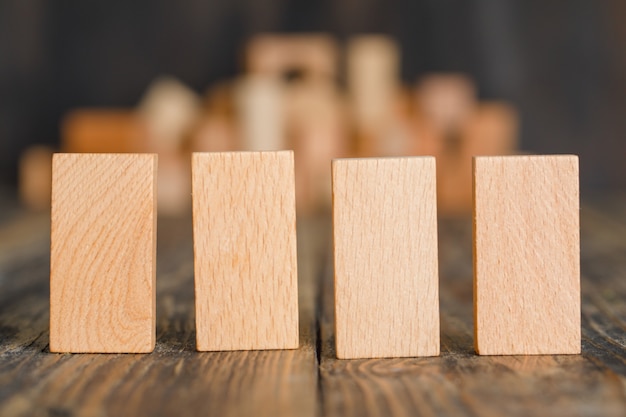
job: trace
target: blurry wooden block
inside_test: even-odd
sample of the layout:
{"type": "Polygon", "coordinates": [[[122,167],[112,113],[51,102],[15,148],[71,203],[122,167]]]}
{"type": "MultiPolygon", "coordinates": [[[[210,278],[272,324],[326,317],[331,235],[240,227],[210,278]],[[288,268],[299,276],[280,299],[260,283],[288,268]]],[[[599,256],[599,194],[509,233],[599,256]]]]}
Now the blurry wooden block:
{"type": "Polygon", "coordinates": [[[360,358],[426,356],[438,355],[440,350],[439,335],[438,269],[435,159],[431,157],[383,158],[334,160],[332,164],[336,329],[336,352],[339,359],[360,358]]]}
{"type": "Polygon", "coordinates": [[[264,34],[257,36],[251,40],[246,49],[246,68],[249,74],[277,77],[288,76],[293,73],[298,73],[306,78],[331,79],[337,79],[338,55],[338,47],[335,41],[331,36],[323,34],[282,35],[276,34],[264,34]]]}
{"type": "Polygon", "coordinates": [[[241,145],[242,149],[248,151],[275,151],[282,150],[286,147],[285,118],[285,100],[284,87],[281,81],[267,76],[250,76],[240,80],[236,88],[235,97],[239,126],[241,145]]]}
{"type": "Polygon", "coordinates": [[[472,113],[477,100],[475,86],[471,79],[465,75],[440,73],[441,74],[432,74],[421,78],[417,85],[416,98],[418,107],[423,116],[431,122],[438,131],[447,134],[451,131],[458,130],[472,113]]]}
{"type": "Polygon", "coordinates": [[[581,352],[581,336],[578,157],[574,156],[510,156],[506,157],[478,157],[474,159],[475,206],[474,211],[474,272],[475,346],[477,353],[484,355],[543,354],[575,354],[581,352]]]}
{"type": "Polygon", "coordinates": [[[453,149],[446,149],[439,155],[438,196],[438,205],[440,213],[445,216],[469,216],[472,209],[472,156],[502,156],[515,154],[517,148],[519,125],[518,114],[512,105],[502,102],[485,102],[477,105],[458,131],[458,142],[453,149]]]}
{"type": "Polygon", "coordinates": [[[173,153],[180,150],[184,135],[191,129],[199,115],[201,103],[199,96],[191,89],[176,79],[169,77],[159,77],[150,85],[146,94],[139,105],[138,114],[147,127],[149,148],[150,151],[162,153],[173,153]]]}
{"type": "Polygon", "coordinates": [[[26,207],[32,210],[41,211],[50,209],[51,199],[52,163],[52,159],[53,151],[49,146],[32,146],[28,148],[22,153],[19,163],[19,194],[21,203],[26,207]]]}
{"type": "Polygon", "coordinates": [[[210,153],[195,153],[192,158],[194,242],[197,346],[198,351],[272,349],[293,349],[299,346],[294,173],[293,151],[278,152],[210,153]]]}
{"type": "Polygon", "coordinates": [[[319,210],[329,210],[331,205],[330,168],[330,159],[348,156],[349,149],[347,117],[345,104],[333,83],[321,80],[317,81],[310,80],[293,83],[288,86],[286,98],[286,119],[289,147],[294,149],[296,188],[296,198],[298,213],[306,215],[319,210]]]}
{"type": "Polygon", "coordinates": [[[142,121],[132,112],[128,110],[106,109],[80,109],[68,113],[62,122],[62,133],[61,148],[63,152],[80,153],[115,153],[138,152],[144,151],[147,146],[147,130],[142,121]]]}
{"type": "Polygon", "coordinates": [[[53,160],[50,280],[50,352],[133,353],[151,352],[155,345],[155,281],[156,259],[156,179],[157,155],[85,154],[55,154],[53,160]]]}
{"type": "Polygon", "coordinates": [[[472,156],[498,156],[511,155],[517,150],[519,129],[519,114],[513,105],[505,102],[490,101],[488,102],[481,102],[475,109],[462,128],[462,150],[465,155],[472,156]]]}
{"type": "Polygon", "coordinates": [[[386,129],[391,117],[398,87],[399,71],[399,52],[396,43],[389,37],[381,35],[364,35],[350,39],[347,48],[347,80],[351,103],[354,113],[354,120],[364,142],[359,147],[372,148],[367,142],[367,138],[375,138],[382,130],[386,129]]]}
{"type": "Polygon", "coordinates": [[[232,119],[221,115],[209,115],[200,119],[195,127],[190,139],[189,147],[192,152],[222,152],[235,151],[239,150],[239,144],[238,131],[232,119]]]}
{"type": "Polygon", "coordinates": [[[166,153],[159,155],[158,178],[158,189],[157,196],[160,216],[182,217],[189,214],[191,205],[191,173],[189,155],[184,153],[176,154],[170,154],[166,153]]]}

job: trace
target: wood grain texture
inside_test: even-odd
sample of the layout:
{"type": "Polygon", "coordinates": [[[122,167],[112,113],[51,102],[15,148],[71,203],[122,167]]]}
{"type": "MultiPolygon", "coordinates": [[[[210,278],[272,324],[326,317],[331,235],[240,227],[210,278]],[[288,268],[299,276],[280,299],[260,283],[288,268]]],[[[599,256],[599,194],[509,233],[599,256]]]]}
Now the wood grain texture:
{"type": "Polygon", "coordinates": [[[432,157],[404,158],[339,159],[332,162],[336,327],[337,358],[359,358],[429,356],[439,355],[439,318],[435,161],[432,157]]]}
{"type": "Polygon", "coordinates": [[[206,153],[193,153],[192,167],[195,274],[197,346],[199,351],[266,349],[292,349],[298,347],[298,312],[296,230],[293,151],[276,152],[206,153]]]}
{"type": "Polygon", "coordinates": [[[156,180],[157,156],[145,154],[54,154],[53,162],[50,273],[50,352],[149,352],[154,349],[155,341],[156,211],[156,180]]]}
{"type": "Polygon", "coordinates": [[[581,351],[580,294],[580,259],[578,160],[576,156],[513,156],[507,157],[478,157],[474,159],[474,258],[475,346],[477,353],[485,355],[530,354],[575,354],[581,351]]]}

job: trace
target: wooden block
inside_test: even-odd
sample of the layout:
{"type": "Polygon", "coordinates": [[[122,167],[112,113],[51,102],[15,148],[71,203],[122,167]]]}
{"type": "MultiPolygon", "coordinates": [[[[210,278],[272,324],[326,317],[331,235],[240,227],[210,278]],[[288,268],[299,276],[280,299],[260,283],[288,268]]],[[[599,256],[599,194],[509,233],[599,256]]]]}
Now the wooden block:
{"type": "Polygon", "coordinates": [[[173,153],[180,150],[185,133],[192,128],[200,114],[201,99],[195,92],[177,79],[169,77],[160,77],[153,81],[141,102],[138,109],[138,116],[145,124],[148,134],[148,148],[151,152],[168,153],[173,153]]]}
{"type": "Polygon", "coordinates": [[[235,101],[239,123],[240,138],[242,149],[246,151],[276,151],[285,149],[285,127],[284,84],[278,80],[265,76],[252,76],[241,79],[235,90],[235,101]]]}
{"type": "Polygon", "coordinates": [[[192,167],[197,349],[201,351],[270,349],[293,349],[299,346],[294,173],[293,151],[276,152],[206,153],[193,153],[192,167]]]}
{"type": "Polygon", "coordinates": [[[394,103],[397,92],[399,80],[399,52],[396,44],[390,37],[379,35],[357,36],[349,41],[347,49],[347,81],[357,129],[367,135],[376,135],[386,128],[392,116],[394,103]]]}
{"type": "Polygon", "coordinates": [[[155,345],[156,190],[157,156],[145,154],[54,154],[53,161],[50,278],[50,352],[133,353],[151,352],[155,345]]]}
{"type": "Polygon", "coordinates": [[[257,35],[246,47],[246,61],[247,71],[252,74],[277,77],[284,77],[292,74],[299,75],[307,79],[335,79],[337,75],[338,59],[339,55],[337,43],[330,35],[312,33],[308,34],[289,35],[279,34],[265,34],[257,35]]]}
{"type": "Polygon", "coordinates": [[[19,194],[21,203],[29,209],[37,211],[46,210],[50,210],[51,192],[52,164],[53,149],[49,147],[40,145],[30,147],[24,151],[20,158],[19,165],[19,194]]]}
{"type": "Polygon", "coordinates": [[[333,158],[346,157],[349,153],[349,131],[345,104],[335,86],[327,81],[302,81],[290,84],[287,89],[286,102],[287,117],[286,121],[290,148],[294,149],[297,213],[307,215],[320,211],[330,212],[331,204],[331,182],[329,165],[333,158]]]}
{"type": "Polygon", "coordinates": [[[461,124],[470,116],[476,104],[476,87],[470,78],[462,74],[446,73],[435,73],[422,78],[418,83],[416,93],[417,104],[420,111],[434,126],[440,132],[445,134],[459,129],[461,124]]]}
{"type": "Polygon", "coordinates": [[[81,109],[70,112],[64,119],[62,125],[62,139],[61,148],[63,152],[90,153],[111,153],[140,152],[145,150],[147,146],[148,131],[142,120],[129,110],[117,109],[81,109]]]}
{"type": "Polygon", "coordinates": [[[538,354],[576,354],[581,352],[580,290],[579,205],[578,162],[577,156],[510,156],[506,157],[474,157],[474,287],[475,345],[477,353],[484,355],[538,354]]]}
{"type": "Polygon", "coordinates": [[[435,166],[434,157],[413,157],[409,158],[349,159],[332,161],[336,329],[336,350],[338,359],[360,358],[430,356],[439,355],[439,331],[438,272],[435,166]]]}

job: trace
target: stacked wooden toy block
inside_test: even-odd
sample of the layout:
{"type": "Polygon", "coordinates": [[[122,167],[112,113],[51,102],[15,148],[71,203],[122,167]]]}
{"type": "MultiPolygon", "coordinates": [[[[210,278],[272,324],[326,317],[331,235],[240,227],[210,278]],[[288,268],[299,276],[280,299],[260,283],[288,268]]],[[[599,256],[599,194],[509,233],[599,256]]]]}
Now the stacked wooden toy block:
{"type": "MultiPolygon", "coordinates": [[[[578,159],[574,156],[500,156],[473,158],[475,346],[478,354],[580,354],[580,304],[578,159]]],[[[153,154],[55,154],[53,159],[51,244],[50,347],[51,352],[151,352],[155,345],[155,300],[157,156],[153,154]]],[[[332,164],[336,329],[336,352],[340,359],[439,355],[439,329],[436,166],[434,157],[335,159],[332,164]]],[[[196,153],[192,155],[193,224],[197,350],[293,349],[299,347],[294,159],[292,151],[254,152],[196,153]]]]}

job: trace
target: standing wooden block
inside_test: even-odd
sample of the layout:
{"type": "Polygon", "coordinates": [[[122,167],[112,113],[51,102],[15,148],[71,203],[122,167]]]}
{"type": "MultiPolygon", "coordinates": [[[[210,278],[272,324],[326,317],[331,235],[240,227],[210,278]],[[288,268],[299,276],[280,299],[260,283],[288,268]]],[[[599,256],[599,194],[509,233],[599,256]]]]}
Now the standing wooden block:
{"type": "Polygon", "coordinates": [[[530,354],[576,354],[581,352],[580,292],[579,203],[578,160],[577,156],[510,156],[506,157],[474,157],[474,282],[475,346],[477,353],[487,355],[530,354]]]}
{"type": "Polygon", "coordinates": [[[197,350],[202,351],[270,349],[293,349],[299,346],[294,163],[292,151],[275,152],[205,153],[193,153],[192,170],[197,350]]]}
{"type": "Polygon", "coordinates": [[[53,161],[51,231],[50,310],[50,352],[133,353],[151,352],[155,345],[156,197],[157,156],[144,154],[54,154],[53,161]]]}
{"type": "Polygon", "coordinates": [[[434,356],[439,354],[439,317],[435,158],[431,157],[342,159],[332,161],[335,270],[336,345],[337,357],[342,359],[387,357],[434,356]]]}

